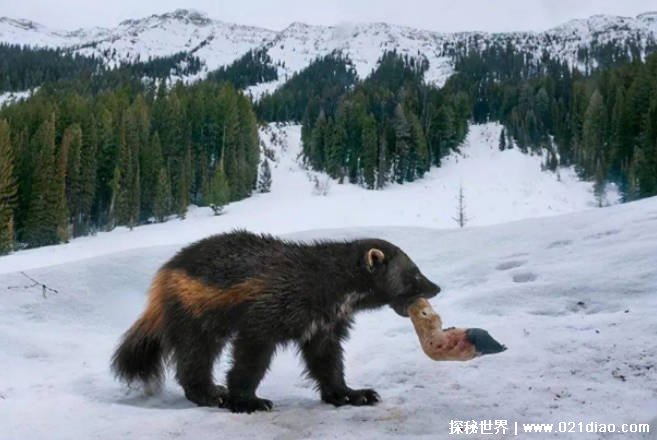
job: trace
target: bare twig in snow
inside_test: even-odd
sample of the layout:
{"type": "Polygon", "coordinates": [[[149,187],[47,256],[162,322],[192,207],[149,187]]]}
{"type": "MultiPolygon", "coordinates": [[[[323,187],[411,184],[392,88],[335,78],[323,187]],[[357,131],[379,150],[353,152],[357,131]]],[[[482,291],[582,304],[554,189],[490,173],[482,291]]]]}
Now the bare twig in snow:
{"type": "Polygon", "coordinates": [[[29,289],[35,287],[41,287],[43,297],[46,298],[46,293],[51,292],[56,294],[59,293],[58,290],[48,287],[47,285],[36,280],[24,272],[22,270],[20,273],[34,284],[19,286],[8,286],[6,290],[17,289],[29,289]]]}

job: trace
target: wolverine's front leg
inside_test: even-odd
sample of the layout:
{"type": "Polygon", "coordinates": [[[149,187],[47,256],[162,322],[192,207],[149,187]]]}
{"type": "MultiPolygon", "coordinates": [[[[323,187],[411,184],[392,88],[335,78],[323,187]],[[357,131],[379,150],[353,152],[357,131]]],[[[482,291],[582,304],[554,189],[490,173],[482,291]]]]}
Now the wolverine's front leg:
{"type": "Polygon", "coordinates": [[[233,344],[233,365],[227,376],[228,394],[226,405],[232,412],[243,412],[250,413],[256,411],[271,410],[273,405],[270,400],[258,398],[255,393],[258,386],[269,366],[276,345],[252,336],[238,335],[233,344]]]}
{"type": "Polygon", "coordinates": [[[309,376],[316,381],[323,401],[337,406],[348,405],[374,405],[380,401],[380,397],[377,392],[372,389],[352,389],[347,386],[344,379],[343,350],[341,344],[341,338],[347,335],[347,326],[338,325],[333,331],[325,332],[320,331],[308,340],[301,344],[301,352],[306,363],[309,376]]]}

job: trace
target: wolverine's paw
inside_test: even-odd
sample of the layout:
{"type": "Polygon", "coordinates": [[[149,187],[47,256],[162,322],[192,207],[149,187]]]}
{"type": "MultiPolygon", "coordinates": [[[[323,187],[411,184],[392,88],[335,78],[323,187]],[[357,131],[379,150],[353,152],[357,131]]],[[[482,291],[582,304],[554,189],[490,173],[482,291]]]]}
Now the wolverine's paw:
{"type": "Polygon", "coordinates": [[[381,401],[379,394],[374,389],[361,389],[357,390],[351,389],[347,389],[346,391],[327,393],[322,393],[322,399],[324,402],[332,404],[336,406],[351,405],[355,406],[374,405],[381,401]]]}
{"type": "Polygon", "coordinates": [[[228,394],[227,389],[223,386],[215,385],[210,388],[201,388],[191,387],[185,388],[185,395],[187,399],[195,403],[199,406],[220,407],[224,407],[227,399],[228,394]]]}
{"type": "Polygon", "coordinates": [[[272,401],[266,399],[262,399],[257,397],[229,396],[226,402],[226,407],[235,413],[251,413],[257,411],[270,411],[273,407],[272,401]]]}

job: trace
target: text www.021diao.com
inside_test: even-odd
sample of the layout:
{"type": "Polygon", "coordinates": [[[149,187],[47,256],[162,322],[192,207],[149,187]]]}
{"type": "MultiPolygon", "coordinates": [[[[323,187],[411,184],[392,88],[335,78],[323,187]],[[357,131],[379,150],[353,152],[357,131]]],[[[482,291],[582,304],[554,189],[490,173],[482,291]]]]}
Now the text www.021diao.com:
{"type": "Polygon", "coordinates": [[[468,435],[472,434],[497,435],[517,435],[521,433],[626,433],[650,433],[650,426],[647,424],[631,423],[617,424],[610,423],[610,424],[595,422],[569,422],[547,423],[531,423],[513,422],[511,423],[507,420],[483,420],[479,421],[471,420],[450,420],[449,434],[454,435],[468,435]]]}

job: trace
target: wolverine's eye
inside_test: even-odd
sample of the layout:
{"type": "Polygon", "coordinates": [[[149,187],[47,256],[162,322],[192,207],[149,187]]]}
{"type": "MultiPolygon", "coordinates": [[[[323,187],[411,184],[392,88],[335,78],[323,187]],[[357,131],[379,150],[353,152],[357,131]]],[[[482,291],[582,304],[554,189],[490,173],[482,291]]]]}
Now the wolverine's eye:
{"type": "Polygon", "coordinates": [[[416,281],[420,281],[422,277],[421,277],[420,273],[417,273],[414,278],[415,278],[416,281]]]}

